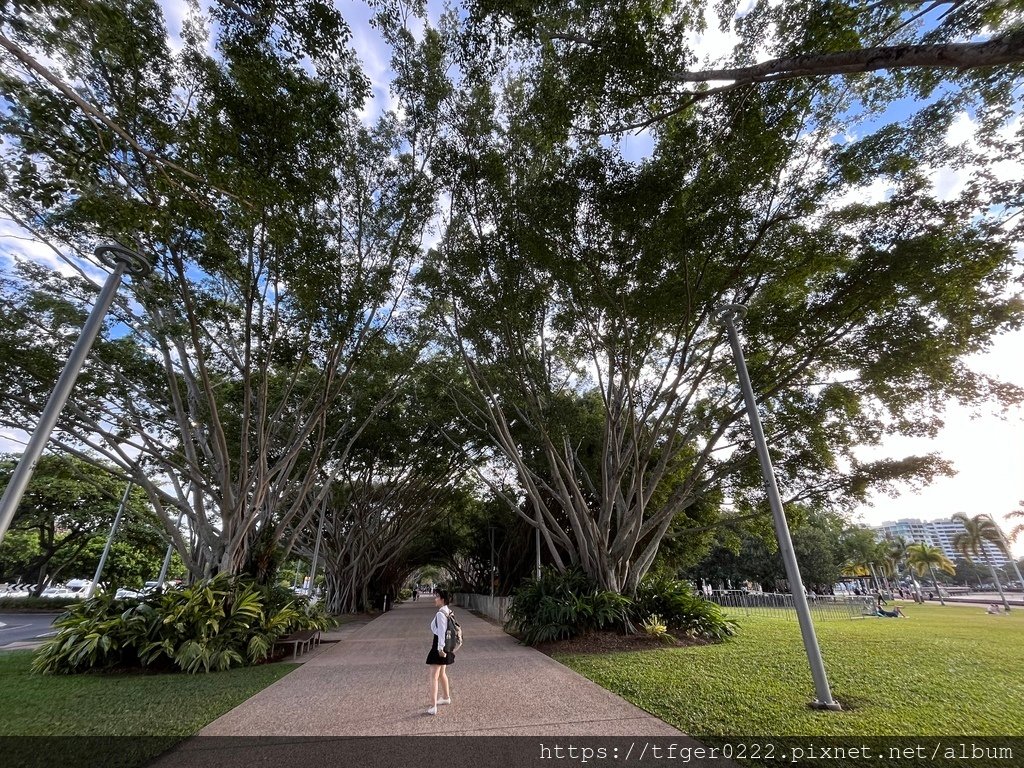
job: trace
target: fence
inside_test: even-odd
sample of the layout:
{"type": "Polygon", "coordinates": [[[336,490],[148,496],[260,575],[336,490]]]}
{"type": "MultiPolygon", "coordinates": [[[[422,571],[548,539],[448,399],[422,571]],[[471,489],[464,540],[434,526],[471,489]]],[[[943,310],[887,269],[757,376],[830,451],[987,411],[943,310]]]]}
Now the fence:
{"type": "MultiPolygon", "coordinates": [[[[796,619],[796,613],[793,595],[786,593],[752,593],[739,590],[715,590],[708,599],[726,609],[746,615],[763,615],[796,619]]],[[[877,607],[873,598],[869,597],[822,595],[809,596],[808,603],[813,618],[823,620],[852,618],[874,613],[877,607]]]]}
{"type": "Polygon", "coordinates": [[[492,597],[488,595],[465,593],[455,593],[454,602],[456,606],[478,612],[504,624],[506,611],[510,597],[492,597]]]}
{"type": "MultiPolygon", "coordinates": [[[[755,593],[738,590],[715,590],[708,599],[731,612],[747,615],[763,615],[796,619],[796,613],[793,595],[786,593],[755,593]]],[[[813,617],[820,620],[845,619],[874,614],[877,607],[874,598],[840,595],[808,595],[808,604],[813,617]]],[[[510,598],[460,592],[454,595],[454,605],[478,612],[504,624],[510,598]]]]}

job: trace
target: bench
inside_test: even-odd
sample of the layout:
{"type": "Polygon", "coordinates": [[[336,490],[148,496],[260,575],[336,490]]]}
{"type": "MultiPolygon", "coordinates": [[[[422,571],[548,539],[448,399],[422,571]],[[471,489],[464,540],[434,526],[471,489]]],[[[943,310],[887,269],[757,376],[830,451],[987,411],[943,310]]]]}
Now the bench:
{"type": "Polygon", "coordinates": [[[293,659],[297,658],[300,647],[304,653],[308,650],[311,645],[315,646],[320,644],[321,635],[320,630],[303,630],[279,639],[275,643],[275,647],[279,645],[291,645],[293,650],[293,659]]]}

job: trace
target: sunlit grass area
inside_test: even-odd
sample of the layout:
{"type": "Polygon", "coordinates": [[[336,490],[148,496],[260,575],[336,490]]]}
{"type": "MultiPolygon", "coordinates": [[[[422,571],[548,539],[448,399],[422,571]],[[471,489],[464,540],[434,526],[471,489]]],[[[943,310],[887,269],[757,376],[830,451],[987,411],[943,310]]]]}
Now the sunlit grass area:
{"type": "Polygon", "coordinates": [[[909,619],[870,618],[821,621],[815,625],[833,692],[845,709],[840,713],[810,710],[814,688],[796,620],[732,614],[740,622],[740,633],[732,641],[717,645],[605,655],[556,656],[565,664],[685,732],[714,744],[715,737],[764,735],[879,736],[969,735],[1024,736],[1024,608],[1007,615],[985,615],[985,606],[905,605],[909,619]]]}

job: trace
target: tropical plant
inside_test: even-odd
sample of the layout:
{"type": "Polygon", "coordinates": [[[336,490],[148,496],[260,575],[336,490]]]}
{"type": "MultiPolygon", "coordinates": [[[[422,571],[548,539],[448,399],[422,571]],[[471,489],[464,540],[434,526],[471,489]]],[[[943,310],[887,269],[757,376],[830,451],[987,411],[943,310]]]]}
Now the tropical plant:
{"type": "Polygon", "coordinates": [[[951,575],[955,575],[956,570],[954,565],[938,547],[934,547],[923,542],[919,542],[907,546],[907,562],[918,576],[923,576],[926,571],[931,574],[935,588],[941,604],[945,605],[935,574],[935,567],[951,575]]]}
{"type": "Polygon", "coordinates": [[[965,529],[953,537],[952,544],[955,549],[972,563],[977,558],[982,559],[988,567],[1006,611],[1011,610],[997,573],[987,550],[987,545],[994,547],[1009,557],[1009,552],[1001,531],[990,516],[982,514],[971,517],[961,511],[952,515],[952,520],[961,523],[965,529]]]}
{"type": "Polygon", "coordinates": [[[507,612],[507,625],[520,633],[528,645],[560,639],[567,639],[584,632],[625,625],[630,601],[617,593],[600,590],[594,582],[578,569],[561,572],[553,568],[545,568],[541,574],[541,578],[528,580],[514,593],[507,612]]]}
{"type": "Polygon", "coordinates": [[[667,644],[673,643],[673,638],[667,630],[667,626],[662,618],[656,614],[651,616],[641,624],[642,629],[650,636],[658,639],[667,644]]]}
{"type": "Polygon", "coordinates": [[[320,607],[279,588],[257,584],[254,580],[221,576],[178,590],[171,590],[139,600],[118,600],[103,594],[73,607],[54,622],[58,634],[39,648],[32,667],[42,673],[71,673],[126,667],[179,670],[189,673],[219,671],[235,666],[260,663],[269,657],[277,640],[299,629],[327,629],[333,622],[320,607]]]}
{"type": "Polygon", "coordinates": [[[708,639],[722,640],[735,634],[737,627],[734,621],[727,619],[719,606],[695,594],[689,582],[674,579],[662,574],[649,574],[639,585],[630,609],[630,615],[637,621],[653,614],[662,617],[668,629],[682,632],[690,636],[708,639]]]}

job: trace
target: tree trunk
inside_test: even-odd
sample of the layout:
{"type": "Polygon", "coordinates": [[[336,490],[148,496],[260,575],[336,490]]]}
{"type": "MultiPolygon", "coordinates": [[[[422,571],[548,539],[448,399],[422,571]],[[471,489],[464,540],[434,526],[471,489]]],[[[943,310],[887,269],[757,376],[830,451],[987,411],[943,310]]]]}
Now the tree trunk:
{"type": "Polygon", "coordinates": [[[1006,611],[1008,614],[1010,611],[1010,606],[1003,590],[1002,586],[995,569],[987,553],[984,553],[986,562],[994,579],[997,589],[1006,611]]]}
{"type": "Polygon", "coordinates": [[[941,605],[945,606],[945,603],[941,593],[941,590],[939,586],[937,581],[937,577],[933,566],[929,565],[929,570],[933,579],[933,583],[935,587],[937,595],[939,598],[941,605]]]}

